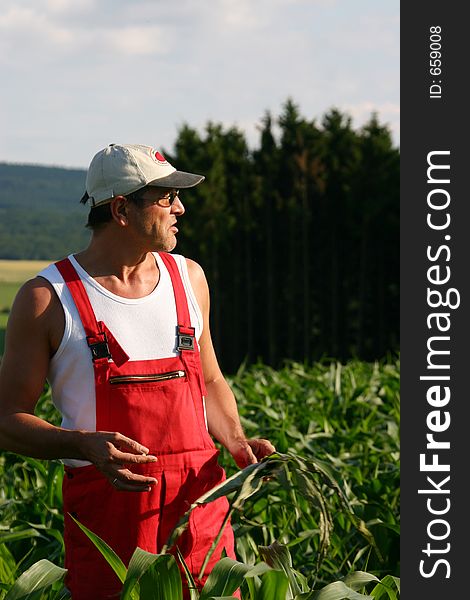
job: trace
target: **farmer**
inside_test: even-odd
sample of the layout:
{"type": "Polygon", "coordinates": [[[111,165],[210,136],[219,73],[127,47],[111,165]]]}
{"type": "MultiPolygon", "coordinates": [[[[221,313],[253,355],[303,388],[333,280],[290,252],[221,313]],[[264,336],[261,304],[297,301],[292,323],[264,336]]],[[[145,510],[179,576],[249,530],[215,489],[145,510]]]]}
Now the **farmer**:
{"type": "MultiPolygon", "coordinates": [[[[136,546],[153,553],[159,552],[175,524],[194,500],[225,478],[211,435],[227,448],[240,468],[253,463],[275,450],[268,440],[246,438],[241,427],[235,399],[218,366],[209,331],[209,292],[204,272],[196,262],[168,253],[176,247],[177,221],[186,212],[178,190],[198,185],[205,177],[175,170],[158,151],[148,146],[112,144],[96,154],[89,166],[83,202],[91,204],[87,225],[93,232],[88,248],[48,267],[21,288],[11,310],[0,377],[0,447],[14,452],[44,459],[62,459],[65,464],[64,499],[67,584],[74,600],[97,600],[119,596],[120,581],[69,514],[103,538],[127,564],[136,546]],[[53,399],[63,418],[61,427],[56,427],[33,415],[46,378],[52,386],[53,399]]],[[[177,543],[195,578],[227,511],[227,500],[223,498],[193,511],[188,528],[177,543]]],[[[206,576],[225,548],[227,555],[234,557],[233,532],[228,525],[206,570],[206,576]]]]}

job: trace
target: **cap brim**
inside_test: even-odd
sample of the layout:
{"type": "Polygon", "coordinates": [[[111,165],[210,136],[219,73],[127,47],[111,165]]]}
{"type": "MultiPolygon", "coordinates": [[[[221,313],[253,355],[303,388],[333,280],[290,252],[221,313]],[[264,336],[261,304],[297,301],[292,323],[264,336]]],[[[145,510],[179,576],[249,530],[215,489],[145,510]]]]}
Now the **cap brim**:
{"type": "Polygon", "coordinates": [[[167,176],[152,181],[146,184],[152,186],[174,188],[176,189],[193,187],[202,182],[205,178],[204,176],[180,171],[175,171],[167,176]]]}

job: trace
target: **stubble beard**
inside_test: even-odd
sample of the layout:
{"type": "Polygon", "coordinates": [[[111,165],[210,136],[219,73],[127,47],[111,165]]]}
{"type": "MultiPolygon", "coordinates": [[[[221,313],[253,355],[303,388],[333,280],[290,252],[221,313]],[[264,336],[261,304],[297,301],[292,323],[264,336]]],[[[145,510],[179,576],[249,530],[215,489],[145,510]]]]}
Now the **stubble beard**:
{"type": "Polygon", "coordinates": [[[163,239],[157,240],[156,245],[155,251],[171,252],[175,248],[177,244],[177,240],[175,235],[170,233],[163,239]]]}

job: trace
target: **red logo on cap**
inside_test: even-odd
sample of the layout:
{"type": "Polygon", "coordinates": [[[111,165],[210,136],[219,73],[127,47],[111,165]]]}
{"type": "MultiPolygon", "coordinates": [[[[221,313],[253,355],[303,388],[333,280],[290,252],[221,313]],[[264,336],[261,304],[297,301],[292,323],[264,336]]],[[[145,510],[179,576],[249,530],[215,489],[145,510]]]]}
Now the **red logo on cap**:
{"type": "Polygon", "coordinates": [[[167,163],[167,162],[163,155],[157,151],[156,151],[154,155],[156,160],[157,161],[164,164],[167,163]]]}

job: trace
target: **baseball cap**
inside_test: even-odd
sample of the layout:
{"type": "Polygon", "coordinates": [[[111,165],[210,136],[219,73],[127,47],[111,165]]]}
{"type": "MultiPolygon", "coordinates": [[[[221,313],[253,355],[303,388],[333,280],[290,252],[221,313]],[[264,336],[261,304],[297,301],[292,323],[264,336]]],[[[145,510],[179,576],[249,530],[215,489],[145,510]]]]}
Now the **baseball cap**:
{"type": "Polygon", "coordinates": [[[177,189],[193,187],[204,180],[204,176],[176,170],[164,157],[161,153],[151,146],[132,144],[110,144],[94,156],[89,166],[86,179],[86,192],[81,200],[84,204],[89,199],[93,207],[108,202],[115,196],[130,194],[147,185],[177,189]]]}

